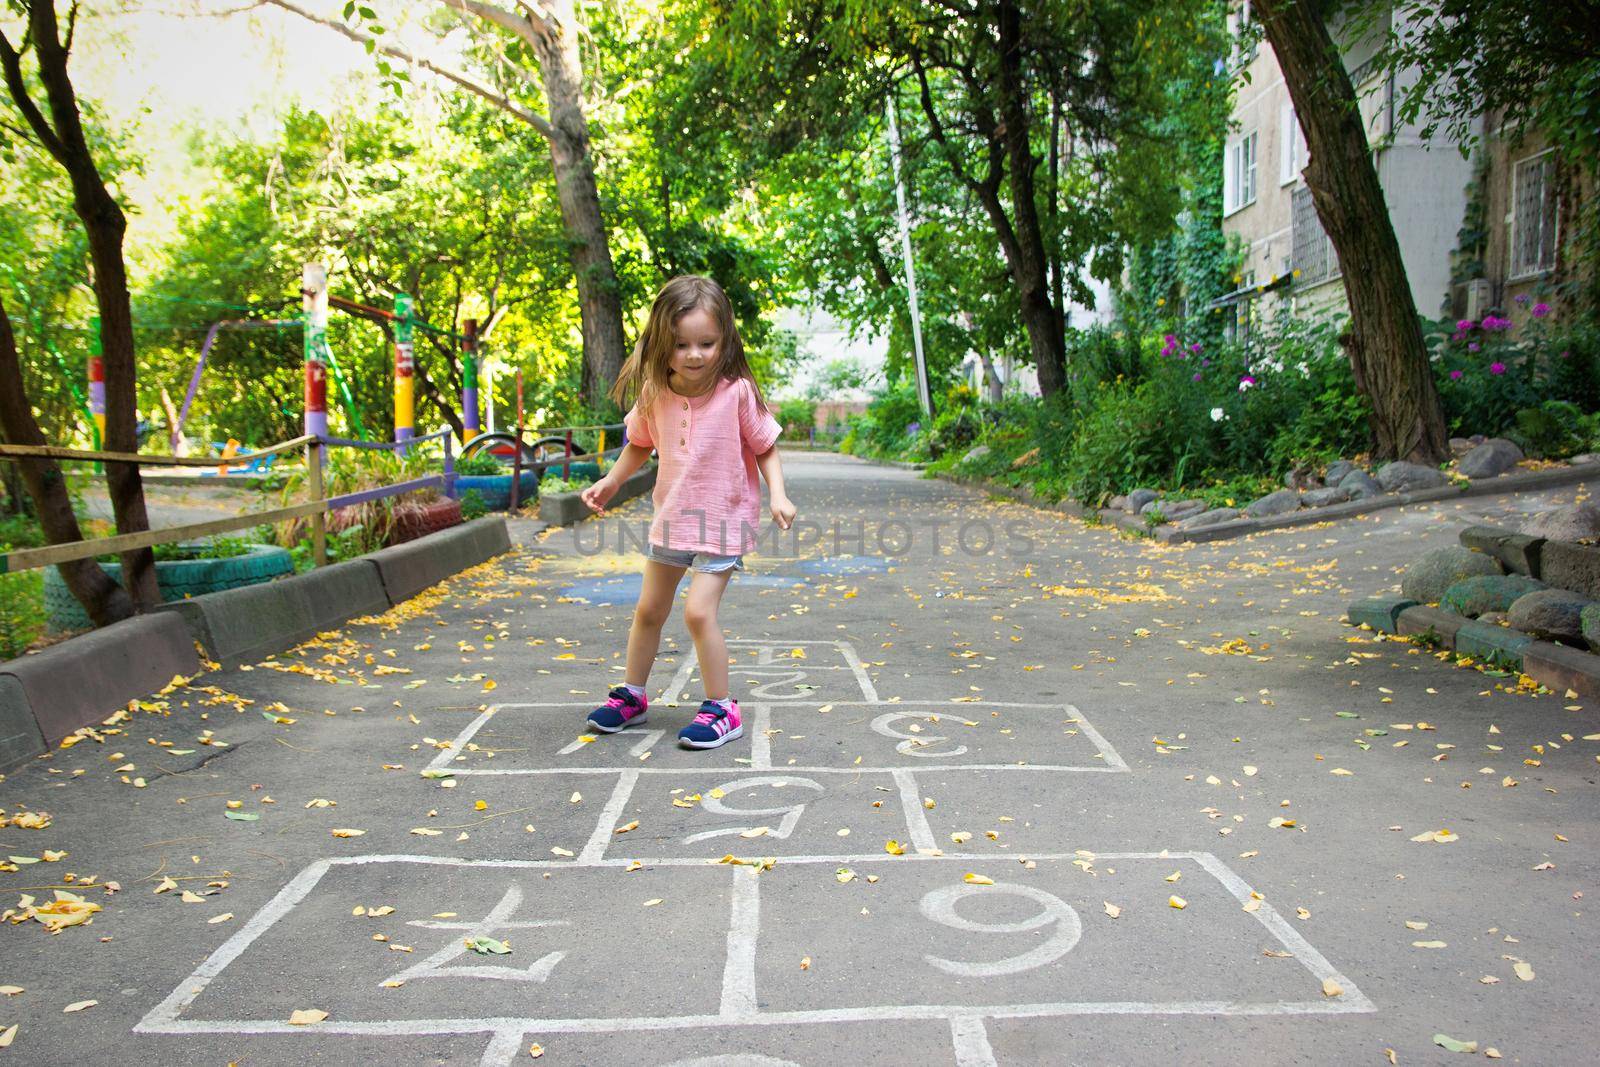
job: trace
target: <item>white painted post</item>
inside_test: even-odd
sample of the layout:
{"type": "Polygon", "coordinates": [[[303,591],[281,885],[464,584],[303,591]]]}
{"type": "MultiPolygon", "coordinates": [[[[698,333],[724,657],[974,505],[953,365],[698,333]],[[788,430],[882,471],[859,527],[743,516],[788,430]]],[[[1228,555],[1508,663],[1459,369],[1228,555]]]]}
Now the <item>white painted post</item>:
{"type": "Polygon", "coordinates": [[[892,165],[896,189],[898,221],[907,282],[920,405],[925,416],[932,416],[931,399],[921,333],[917,291],[904,183],[901,176],[900,144],[893,97],[891,96],[886,106],[892,165]]]}

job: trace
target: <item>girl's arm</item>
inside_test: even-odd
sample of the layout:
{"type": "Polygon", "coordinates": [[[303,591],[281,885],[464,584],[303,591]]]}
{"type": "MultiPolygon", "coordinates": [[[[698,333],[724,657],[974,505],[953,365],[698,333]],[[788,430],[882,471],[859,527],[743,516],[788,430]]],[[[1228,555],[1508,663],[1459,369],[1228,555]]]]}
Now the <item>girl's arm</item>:
{"type": "Polygon", "coordinates": [[[603,513],[605,506],[615,494],[625,480],[639,469],[652,453],[650,448],[629,442],[605,475],[582,491],[579,498],[596,513],[603,513]]]}
{"type": "Polygon", "coordinates": [[[769,488],[771,516],[780,528],[786,530],[790,528],[796,515],[796,509],[786,493],[778,446],[774,445],[770,450],[756,458],[757,465],[769,488]]]}

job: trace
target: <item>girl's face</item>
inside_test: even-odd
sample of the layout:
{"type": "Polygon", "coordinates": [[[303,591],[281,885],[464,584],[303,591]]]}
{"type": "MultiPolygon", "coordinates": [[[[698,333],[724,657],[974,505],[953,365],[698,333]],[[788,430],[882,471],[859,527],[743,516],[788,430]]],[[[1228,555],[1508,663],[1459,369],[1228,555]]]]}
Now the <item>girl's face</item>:
{"type": "Polygon", "coordinates": [[[670,363],[672,371],[690,388],[697,388],[707,383],[716,372],[721,335],[717,322],[708,310],[697,307],[683,314],[674,325],[674,345],[670,363]]]}

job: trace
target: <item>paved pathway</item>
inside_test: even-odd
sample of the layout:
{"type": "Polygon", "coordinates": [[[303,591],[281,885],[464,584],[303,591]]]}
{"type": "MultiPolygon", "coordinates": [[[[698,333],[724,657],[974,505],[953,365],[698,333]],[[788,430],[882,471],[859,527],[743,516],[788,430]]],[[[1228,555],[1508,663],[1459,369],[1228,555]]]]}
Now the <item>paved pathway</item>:
{"type": "Polygon", "coordinates": [[[616,544],[643,531],[647,500],[577,530],[519,531],[523,549],[389,615],[249,669],[212,673],[146,704],[127,722],[0,782],[5,810],[50,811],[47,830],[0,829],[0,854],[69,853],[0,876],[0,887],[37,896],[94,879],[95,922],[51,936],[36,922],[0,929],[0,981],[26,990],[0,1002],[0,1025],[21,1024],[10,1053],[29,1063],[515,1063],[537,1043],[551,1064],[1238,1063],[1453,1062],[1433,1035],[1477,1041],[1520,1063],[1591,1063],[1595,937],[1582,896],[1595,888],[1597,717],[1571,699],[1504,692],[1507,683],[1340,625],[1347,601],[1392,586],[1402,563],[1470,523],[1571,499],[1581,488],[1520,502],[1486,497],[1213,545],[1161,548],[902,471],[799,453],[786,460],[807,543],[769,546],[732,585],[723,612],[749,739],[706,754],[678,750],[672,736],[700,699],[691,643],[676,616],[650,687],[656,702],[646,727],[592,739],[580,718],[619,676],[638,563],[616,544]],[[300,1009],[328,1013],[310,1026],[289,1022],[300,1009]]]}

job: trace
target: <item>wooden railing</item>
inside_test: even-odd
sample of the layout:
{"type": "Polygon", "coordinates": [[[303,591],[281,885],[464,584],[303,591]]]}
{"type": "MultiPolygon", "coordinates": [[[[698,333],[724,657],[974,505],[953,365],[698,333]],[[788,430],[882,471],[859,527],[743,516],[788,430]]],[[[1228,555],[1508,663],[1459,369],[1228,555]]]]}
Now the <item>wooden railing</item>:
{"type": "Polygon", "coordinates": [[[327,564],[325,515],[329,510],[421,489],[438,487],[451,496],[455,480],[450,430],[443,430],[401,443],[374,443],[306,435],[240,456],[221,458],[154,456],[140,454],[41,446],[0,444],[0,461],[39,458],[73,461],[136,463],[141,466],[196,467],[214,468],[249,464],[263,457],[304,449],[307,477],[307,499],[296,504],[214,520],[0,553],[0,573],[32,569],[81,559],[203,537],[309,516],[312,530],[312,556],[316,567],[327,564]],[[444,440],[443,473],[331,498],[325,496],[323,474],[324,450],[330,446],[394,451],[437,438],[444,440]]]}

